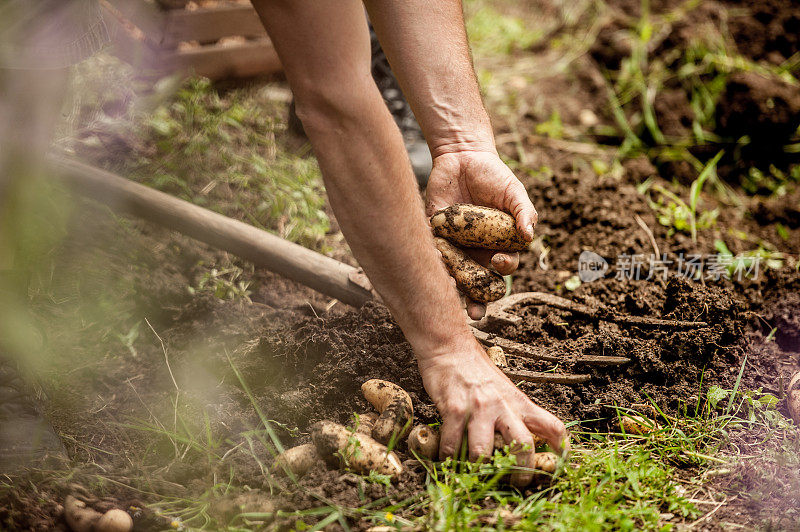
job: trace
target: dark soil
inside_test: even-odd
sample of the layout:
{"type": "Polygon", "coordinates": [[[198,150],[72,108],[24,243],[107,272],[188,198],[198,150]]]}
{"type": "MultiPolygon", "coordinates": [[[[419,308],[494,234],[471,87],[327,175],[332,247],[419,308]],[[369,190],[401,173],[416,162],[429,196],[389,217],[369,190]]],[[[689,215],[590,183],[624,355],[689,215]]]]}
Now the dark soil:
{"type": "MultiPolygon", "coordinates": [[[[209,486],[230,479],[236,489],[251,488],[273,508],[292,510],[320,506],[324,500],[352,507],[387,497],[395,502],[420,491],[426,475],[417,463],[406,461],[410,473],[388,488],[319,464],[300,480],[300,488],[263,473],[271,461],[268,447],[241,434],[260,425],[260,414],[271,421],[285,446],[306,442],[311,424],[325,419],[351,425],[353,414],[372,410],[359,391],[363,382],[374,377],[400,384],[412,397],[417,423],[438,422],[438,413],[422,386],[413,353],[386,309],[377,303],[353,310],[267,272],[250,272],[247,265],[180,236],[144,224],[117,221],[81,203],[69,237],[55,255],[53,276],[47,291],[34,300],[35,312],[49,334],[43,360],[49,414],[77,467],[71,472],[13,479],[10,490],[0,490],[0,527],[21,530],[63,528],[58,507],[67,493],[81,492],[74,482],[103,493],[105,501],[83,493],[100,510],[105,505],[142,508],[154,491],[179,497],[210,498],[214,515],[227,516],[231,499],[205,493],[209,486]],[[254,283],[251,301],[223,301],[208,294],[190,295],[188,290],[205,271],[200,263],[240,265],[254,283]],[[169,437],[130,427],[160,421],[171,428],[179,404],[183,423],[195,428],[209,424],[212,439],[220,443],[213,461],[195,448],[177,458],[169,437]],[[142,321],[134,355],[117,338],[142,321]],[[153,486],[134,484],[144,471],[153,486]],[[62,301],[77,301],[77,309],[64,311],[62,301]],[[145,318],[165,343],[156,342],[145,318]],[[237,370],[252,394],[242,390],[237,370]]],[[[710,384],[731,388],[747,356],[742,389],[762,389],[781,396],[780,380],[800,368],[800,273],[793,267],[761,272],[756,280],[690,280],[672,271],[665,279],[635,280],[615,279],[620,256],[655,253],[649,237],[636,218],[651,230],[660,252],[672,260],[689,253],[713,254],[715,240],[723,239],[735,254],[753,249],[752,242],[731,237],[728,227],[777,244],[782,252],[800,254],[800,195],[790,189],[786,196],[736,208],[706,195],[703,207],[721,209],[716,227],[700,233],[696,241],[683,233],[669,234],[635,186],[648,179],[669,188],[674,177],[691,182],[697,170],[638,157],[624,162],[623,177],[597,176],[591,169],[592,158],[525,143],[529,168],[551,168],[549,178],[519,172],[541,216],[537,232],[548,252],[523,253],[513,290],[557,293],[590,306],[633,315],[708,322],[708,327],[691,330],[621,326],[538,305],[516,309],[524,323],[493,331],[514,340],[537,345],[565,358],[558,370],[590,373],[591,381],[578,386],[520,384],[529,396],[567,421],[585,420],[584,429],[607,429],[615,407],[653,401],[671,415],[703,395],[710,384]],[[563,283],[576,273],[579,254],[590,249],[610,262],[607,276],[568,292],[563,283]],[[618,368],[583,367],[573,361],[579,355],[626,356],[633,362],[618,368]],[[777,235],[776,223],[785,228],[784,238],[777,235]]],[[[717,107],[718,133],[731,137],[750,135],[754,142],[746,164],[760,164],[794,134],[800,110],[798,90],[751,73],[733,76],[717,107]]],[[[519,98],[547,102],[514,125],[525,128],[547,118],[563,96],[571,105],[560,113],[565,125],[577,125],[582,109],[591,109],[603,122],[610,123],[599,65],[614,69],[629,50],[615,22],[601,30],[597,43],[575,77],[551,77],[521,92],[519,98]]],[[[797,11],[793,3],[776,1],[707,3],[697,21],[720,21],[726,7],[751,7],[756,15],[730,17],[730,30],[741,52],[775,63],[797,52],[797,11]]],[[[693,118],[686,93],[672,86],[655,107],[664,134],[684,136],[693,118]]],[[[786,502],[776,496],[747,509],[746,524],[761,523],[786,502]]],[[[663,42],[665,48],[679,46],[694,28],[684,21],[663,42]]],[[[153,512],[140,511],[136,525],[143,530],[165,526],[153,512]]],[[[545,364],[510,356],[511,367],[533,370],[551,369],[545,364]]],[[[635,17],[641,1],[613,3],[619,11],[635,17]]],[[[655,13],[674,8],[678,1],[652,2],[655,13]]],[[[502,132],[513,129],[500,118],[495,125],[502,132]]],[[[501,149],[510,159],[519,155],[507,145],[501,149]]],[[[410,460],[402,443],[398,450],[403,460],[410,460]]]]}

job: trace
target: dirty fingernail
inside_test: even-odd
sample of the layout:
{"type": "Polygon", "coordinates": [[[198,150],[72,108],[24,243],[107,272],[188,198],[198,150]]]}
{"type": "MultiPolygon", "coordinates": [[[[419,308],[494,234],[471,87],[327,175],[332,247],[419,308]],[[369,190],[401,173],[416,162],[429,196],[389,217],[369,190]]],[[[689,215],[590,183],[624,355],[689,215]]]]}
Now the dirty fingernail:
{"type": "Polygon", "coordinates": [[[534,236],[534,228],[532,223],[527,226],[526,231],[526,235],[528,238],[528,240],[532,240],[534,236]]]}

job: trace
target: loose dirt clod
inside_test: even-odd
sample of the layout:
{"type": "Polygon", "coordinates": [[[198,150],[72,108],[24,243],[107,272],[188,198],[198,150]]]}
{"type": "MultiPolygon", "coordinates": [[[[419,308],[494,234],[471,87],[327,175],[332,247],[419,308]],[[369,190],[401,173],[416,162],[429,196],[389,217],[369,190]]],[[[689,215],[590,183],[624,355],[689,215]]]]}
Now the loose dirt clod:
{"type": "Polygon", "coordinates": [[[81,501],[70,495],[66,497],[64,504],[64,518],[70,528],[73,532],[129,532],[133,527],[133,521],[128,513],[118,509],[112,509],[102,514],[87,506],[85,502],[81,501]]]}
{"type": "Polygon", "coordinates": [[[796,372],[792,377],[789,384],[787,398],[789,412],[794,422],[800,427],[800,372],[796,372]]]}
{"type": "Polygon", "coordinates": [[[492,346],[487,349],[487,354],[492,362],[499,367],[508,367],[506,356],[502,348],[498,346],[492,346]]]}
{"type": "Polygon", "coordinates": [[[380,413],[372,429],[372,437],[380,443],[387,444],[394,438],[395,442],[409,433],[413,420],[413,406],[412,401],[408,393],[400,387],[390,382],[378,379],[372,379],[362,384],[361,389],[364,396],[376,409],[380,413]]]}
{"type": "Polygon", "coordinates": [[[417,425],[411,431],[408,438],[408,446],[409,450],[423,458],[433,461],[438,457],[439,445],[439,433],[434,429],[426,425],[417,425]]]}
{"type": "Polygon", "coordinates": [[[456,204],[440,210],[431,217],[430,222],[436,236],[444,238],[463,247],[474,247],[502,251],[523,251],[528,249],[529,244],[517,229],[515,219],[510,214],[493,208],[468,204],[456,204]]]}
{"type": "Polygon", "coordinates": [[[341,465],[347,465],[360,474],[367,474],[371,471],[397,478],[403,471],[403,466],[398,456],[383,445],[367,435],[352,432],[343,426],[329,421],[320,421],[311,428],[311,436],[318,453],[329,462],[338,459],[341,465]]]}
{"type": "Polygon", "coordinates": [[[458,289],[469,298],[480,303],[488,303],[502,298],[506,292],[505,282],[500,275],[482,266],[472,259],[462,250],[443,238],[434,238],[435,246],[440,252],[447,269],[456,282],[458,289]]]}
{"type": "Polygon", "coordinates": [[[272,468],[274,473],[286,473],[287,470],[299,477],[304,475],[314,464],[319,462],[321,459],[313,443],[307,443],[289,449],[278,455],[276,458],[272,468]]]}

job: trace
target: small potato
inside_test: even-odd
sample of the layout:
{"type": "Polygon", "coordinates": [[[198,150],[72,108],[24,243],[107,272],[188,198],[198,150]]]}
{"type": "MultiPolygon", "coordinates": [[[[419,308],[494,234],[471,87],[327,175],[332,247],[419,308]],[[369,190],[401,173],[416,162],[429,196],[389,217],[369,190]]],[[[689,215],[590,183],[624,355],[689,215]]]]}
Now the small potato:
{"type": "Polygon", "coordinates": [[[493,208],[468,204],[455,204],[436,212],[430,219],[430,223],[436,236],[444,238],[463,247],[474,247],[492,250],[514,252],[527,250],[530,244],[517,229],[514,217],[507,213],[493,208]]]}
{"type": "Polygon", "coordinates": [[[119,509],[112,509],[103,514],[94,526],[94,532],[130,532],[133,528],[133,520],[127,512],[119,509]]]}
{"type": "Polygon", "coordinates": [[[355,427],[355,432],[362,434],[371,435],[372,431],[377,420],[380,415],[374,412],[365,412],[358,415],[358,419],[357,423],[355,427]]]}
{"type": "Polygon", "coordinates": [[[397,441],[408,433],[411,428],[413,420],[413,405],[410,397],[407,392],[400,387],[390,382],[378,379],[372,379],[361,385],[362,393],[367,401],[371,403],[380,414],[374,424],[371,434],[374,439],[383,444],[388,444],[393,439],[397,441]]]}
{"type": "Polygon", "coordinates": [[[626,433],[636,435],[646,435],[657,431],[661,429],[658,423],[641,416],[629,415],[624,415],[620,421],[620,426],[626,433]]]}
{"type": "Polygon", "coordinates": [[[499,367],[507,367],[507,361],[506,356],[502,348],[498,346],[492,346],[487,349],[487,354],[492,362],[499,367]]]}
{"type": "Polygon", "coordinates": [[[800,426],[800,372],[796,372],[792,377],[788,386],[787,395],[788,408],[790,415],[795,423],[800,426]]]}
{"type": "Polygon", "coordinates": [[[459,290],[472,300],[485,304],[505,297],[506,287],[504,279],[498,274],[482,266],[472,259],[462,250],[442,238],[435,238],[434,241],[437,249],[441,252],[443,260],[448,271],[455,280],[459,290]]]}
{"type": "Polygon", "coordinates": [[[439,450],[439,435],[438,431],[426,425],[417,425],[411,431],[408,437],[408,448],[417,455],[425,459],[432,461],[437,459],[439,450]]]}
{"type": "Polygon", "coordinates": [[[322,460],[317,451],[314,443],[307,443],[286,450],[277,456],[272,467],[273,472],[279,474],[284,473],[288,470],[298,477],[305,475],[311,467],[322,460]]]}
{"type": "Polygon", "coordinates": [[[354,471],[365,475],[372,471],[395,478],[403,472],[403,466],[397,455],[385,446],[366,435],[351,432],[343,426],[329,421],[320,421],[311,428],[311,436],[318,453],[326,460],[332,460],[338,456],[341,460],[345,460],[354,471]]]}
{"type": "Polygon", "coordinates": [[[533,459],[533,468],[547,473],[554,474],[557,468],[558,460],[557,455],[551,452],[544,452],[540,453],[535,453],[533,459]]]}

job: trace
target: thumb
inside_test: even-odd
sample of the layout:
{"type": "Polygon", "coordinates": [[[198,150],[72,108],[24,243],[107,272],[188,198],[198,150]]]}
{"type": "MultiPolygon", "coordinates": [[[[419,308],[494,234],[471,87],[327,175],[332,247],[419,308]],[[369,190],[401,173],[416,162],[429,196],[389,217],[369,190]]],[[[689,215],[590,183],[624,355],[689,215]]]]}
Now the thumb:
{"type": "Polygon", "coordinates": [[[504,209],[511,213],[514,217],[516,221],[516,227],[529,243],[534,239],[534,228],[538,220],[538,213],[532,203],[523,184],[512,174],[508,176],[509,182],[505,189],[503,204],[504,209]]]}

